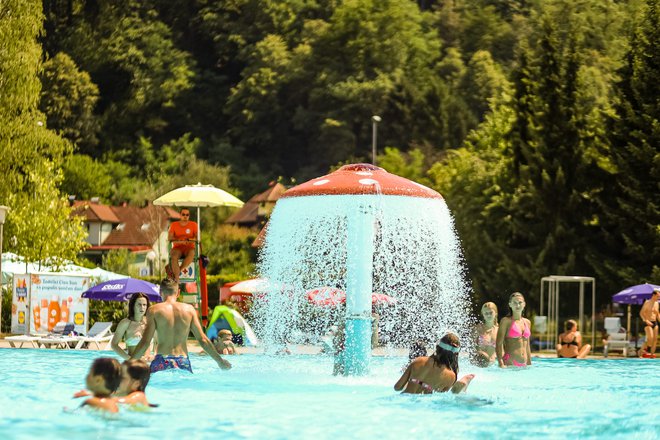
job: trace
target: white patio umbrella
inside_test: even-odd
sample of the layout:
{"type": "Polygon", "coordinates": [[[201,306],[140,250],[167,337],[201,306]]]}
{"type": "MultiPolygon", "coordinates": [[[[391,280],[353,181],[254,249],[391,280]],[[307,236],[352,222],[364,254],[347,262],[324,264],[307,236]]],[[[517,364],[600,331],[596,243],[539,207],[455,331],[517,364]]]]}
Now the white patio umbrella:
{"type": "Polygon", "coordinates": [[[230,292],[237,293],[245,293],[254,294],[268,291],[270,285],[267,279],[259,278],[255,278],[253,279],[245,280],[238,283],[234,285],[229,288],[230,292]]]}
{"type": "Polygon", "coordinates": [[[206,185],[198,183],[195,185],[187,185],[171,191],[165,194],[153,201],[153,205],[164,206],[189,207],[197,207],[198,237],[201,237],[200,207],[216,207],[220,206],[237,207],[242,207],[244,203],[241,200],[229,193],[212,185],[206,185]]]}

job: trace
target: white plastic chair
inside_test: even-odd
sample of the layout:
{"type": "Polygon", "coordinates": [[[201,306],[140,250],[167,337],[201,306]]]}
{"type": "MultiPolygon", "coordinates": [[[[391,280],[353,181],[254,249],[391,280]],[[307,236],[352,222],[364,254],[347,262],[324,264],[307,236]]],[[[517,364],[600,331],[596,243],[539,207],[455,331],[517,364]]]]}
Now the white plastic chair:
{"type": "Polygon", "coordinates": [[[607,357],[610,350],[622,350],[625,358],[628,354],[629,342],[625,328],[621,327],[621,319],[618,317],[606,317],[604,325],[605,329],[608,335],[608,338],[604,345],[604,357],[607,357]]]}
{"type": "Polygon", "coordinates": [[[110,344],[113,337],[111,330],[113,323],[111,322],[96,322],[88,332],[86,336],[77,337],[77,344],[75,345],[75,349],[82,349],[85,344],[95,344],[98,350],[107,350],[110,348],[110,344]],[[105,348],[101,348],[101,343],[105,343],[105,348]]]}

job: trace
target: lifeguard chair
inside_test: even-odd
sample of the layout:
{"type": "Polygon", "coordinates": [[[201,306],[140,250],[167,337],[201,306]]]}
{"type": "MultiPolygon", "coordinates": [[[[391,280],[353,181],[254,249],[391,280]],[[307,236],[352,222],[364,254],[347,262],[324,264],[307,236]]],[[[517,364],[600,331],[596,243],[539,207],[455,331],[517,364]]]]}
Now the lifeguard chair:
{"type": "MultiPolygon", "coordinates": [[[[185,284],[185,288],[180,289],[180,295],[179,297],[181,301],[192,305],[199,311],[202,299],[200,268],[199,258],[200,256],[200,243],[196,241],[194,251],[194,257],[191,263],[186,267],[180,267],[179,280],[179,284],[185,284]],[[194,290],[189,287],[193,282],[194,284],[194,290]]],[[[171,242],[169,246],[170,256],[169,266],[171,269],[171,253],[172,245],[171,242]]],[[[179,262],[182,263],[183,259],[182,257],[179,262]]]]}

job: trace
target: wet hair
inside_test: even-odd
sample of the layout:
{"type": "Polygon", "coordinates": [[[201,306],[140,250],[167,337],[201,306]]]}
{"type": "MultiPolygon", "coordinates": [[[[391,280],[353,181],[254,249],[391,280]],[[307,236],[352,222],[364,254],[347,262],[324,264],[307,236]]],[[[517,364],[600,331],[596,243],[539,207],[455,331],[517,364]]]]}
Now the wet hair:
{"type": "Polygon", "coordinates": [[[509,298],[507,302],[507,306],[509,310],[507,316],[510,317],[513,315],[513,312],[509,304],[514,297],[519,296],[524,300],[524,296],[522,293],[518,292],[513,292],[509,297],[509,298]]]}
{"type": "Polygon", "coordinates": [[[229,336],[233,337],[233,333],[229,330],[225,329],[223,329],[218,332],[218,339],[219,339],[223,336],[229,336]]]}
{"type": "Polygon", "coordinates": [[[498,309],[495,303],[493,302],[488,302],[484,303],[481,309],[482,313],[485,308],[488,308],[494,311],[495,315],[494,320],[497,324],[498,318],[498,309]]]}
{"type": "Polygon", "coordinates": [[[434,353],[430,356],[436,364],[445,366],[450,369],[455,373],[458,379],[458,349],[460,349],[460,342],[458,336],[452,333],[447,333],[442,337],[437,345],[434,353]],[[443,345],[453,347],[457,350],[456,351],[452,351],[441,346],[443,345]]]}
{"type": "Polygon", "coordinates": [[[161,295],[165,297],[173,295],[177,292],[178,286],[174,280],[171,280],[167,278],[164,278],[160,283],[160,291],[161,295]]]}
{"type": "Polygon", "coordinates": [[[135,319],[135,304],[137,301],[137,299],[142,298],[146,299],[147,303],[147,310],[150,306],[150,301],[146,294],[138,292],[132,295],[129,301],[128,308],[128,316],[130,320],[134,321],[135,319]]]}
{"type": "Polygon", "coordinates": [[[565,321],[565,331],[568,331],[574,328],[577,328],[578,323],[574,320],[569,320],[565,321]]]}
{"type": "Polygon", "coordinates": [[[416,339],[413,343],[410,348],[408,356],[409,360],[413,360],[418,357],[427,356],[427,346],[425,341],[421,339],[416,339]]]}
{"type": "Polygon", "coordinates": [[[90,369],[90,373],[95,376],[102,376],[104,380],[106,389],[111,393],[115,392],[119,385],[122,377],[120,364],[116,359],[107,357],[102,357],[94,360],[90,369]]]}
{"type": "Polygon", "coordinates": [[[140,391],[144,392],[149,381],[150,377],[150,369],[149,365],[145,362],[141,360],[132,360],[130,359],[123,362],[126,367],[126,371],[131,379],[139,381],[139,385],[136,391],[140,391]]]}

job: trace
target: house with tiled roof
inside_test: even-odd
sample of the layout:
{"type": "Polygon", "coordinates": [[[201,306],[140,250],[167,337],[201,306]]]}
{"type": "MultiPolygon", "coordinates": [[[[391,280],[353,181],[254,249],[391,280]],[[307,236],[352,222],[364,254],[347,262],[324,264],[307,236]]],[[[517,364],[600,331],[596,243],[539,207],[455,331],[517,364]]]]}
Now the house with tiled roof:
{"type": "Polygon", "coordinates": [[[124,204],[120,206],[110,206],[99,203],[97,199],[86,201],[74,201],[73,205],[75,209],[74,213],[84,217],[84,222],[88,233],[87,240],[90,246],[85,250],[82,256],[100,265],[104,255],[112,250],[126,249],[135,254],[135,262],[132,267],[142,276],[158,274],[167,262],[169,253],[167,235],[170,223],[180,219],[179,213],[168,207],[155,206],[151,204],[141,207],[124,204]]]}
{"type": "Polygon", "coordinates": [[[260,247],[263,243],[265,232],[265,226],[274,208],[277,201],[287,189],[285,186],[278,182],[270,182],[269,188],[261,193],[255,195],[246,202],[241,209],[237,211],[224,221],[227,224],[231,224],[244,227],[259,229],[260,231],[258,236],[251,246],[256,247],[260,247]]]}

